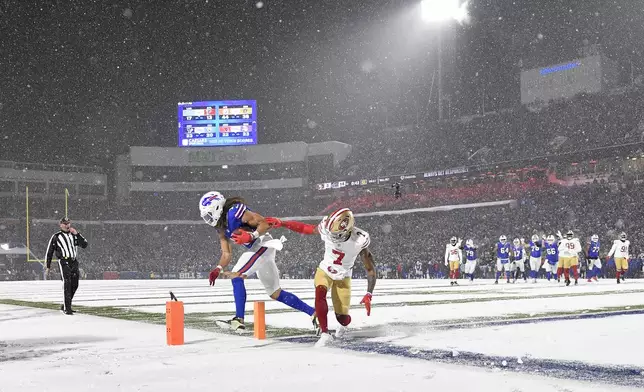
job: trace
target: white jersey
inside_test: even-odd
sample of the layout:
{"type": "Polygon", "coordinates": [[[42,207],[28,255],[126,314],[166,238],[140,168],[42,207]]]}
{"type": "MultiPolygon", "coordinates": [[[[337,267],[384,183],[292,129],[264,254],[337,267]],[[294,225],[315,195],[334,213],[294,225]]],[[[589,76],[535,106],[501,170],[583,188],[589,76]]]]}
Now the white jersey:
{"type": "Polygon", "coordinates": [[[614,256],[616,258],[624,258],[629,259],[629,251],[630,241],[627,240],[623,241],[619,240],[615,240],[612,247],[608,253],[608,257],[614,256]]]}
{"type": "Polygon", "coordinates": [[[578,238],[569,239],[565,239],[560,240],[558,248],[560,257],[577,257],[582,250],[580,242],[578,238]]]}
{"type": "Polygon", "coordinates": [[[341,280],[347,277],[351,277],[353,267],[358,256],[362,250],[366,249],[370,243],[370,235],[365,231],[354,227],[350,236],[345,242],[335,242],[331,240],[325,227],[326,216],[317,228],[325,245],[325,252],[323,261],[318,266],[330,277],[334,280],[341,280]]]}
{"type": "Polygon", "coordinates": [[[462,258],[462,252],[458,244],[456,245],[447,244],[446,246],[445,259],[446,262],[458,261],[460,262],[462,258]]]}

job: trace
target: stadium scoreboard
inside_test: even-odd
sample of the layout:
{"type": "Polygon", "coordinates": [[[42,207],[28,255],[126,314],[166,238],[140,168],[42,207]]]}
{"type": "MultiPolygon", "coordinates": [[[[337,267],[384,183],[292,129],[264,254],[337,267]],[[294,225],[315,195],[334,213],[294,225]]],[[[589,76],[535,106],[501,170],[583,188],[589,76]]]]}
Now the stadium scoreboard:
{"type": "Polygon", "coordinates": [[[178,103],[178,147],[187,147],[230,146],[239,145],[257,145],[257,106],[255,100],[228,100],[220,101],[183,102],[178,103]]]}

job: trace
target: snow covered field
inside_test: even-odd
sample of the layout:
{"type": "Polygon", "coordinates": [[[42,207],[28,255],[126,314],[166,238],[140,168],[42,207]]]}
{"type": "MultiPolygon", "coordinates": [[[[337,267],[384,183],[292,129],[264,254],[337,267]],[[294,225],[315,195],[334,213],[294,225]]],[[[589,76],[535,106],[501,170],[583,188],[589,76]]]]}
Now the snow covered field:
{"type": "MultiPolygon", "coordinates": [[[[256,280],[248,280],[248,320],[252,322],[252,300],[266,300],[269,340],[263,341],[223,333],[213,326],[213,318],[230,318],[234,308],[230,282],[219,280],[214,288],[203,280],[149,281],[82,281],[75,300],[79,313],[69,317],[51,309],[61,302],[61,282],[0,282],[0,330],[0,391],[165,391],[210,389],[268,391],[329,390],[334,384],[350,390],[409,391],[421,388],[457,391],[620,391],[644,388],[644,281],[629,280],[618,286],[612,280],[570,287],[547,282],[494,285],[486,280],[451,288],[446,281],[422,280],[379,280],[374,295],[374,307],[370,318],[358,304],[366,283],[357,279],[353,285],[352,334],[332,348],[313,350],[308,318],[268,299],[256,280]],[[165,329],[161,323],[170,289],[186,304],[186,346],[165,347],[165,329]]],[[[285,280],[282,286],[312,303],[313,293],[311,281],[285,280]]],[[[330,327],[335,328],[335,318],[330,316],[330,327]]]]}

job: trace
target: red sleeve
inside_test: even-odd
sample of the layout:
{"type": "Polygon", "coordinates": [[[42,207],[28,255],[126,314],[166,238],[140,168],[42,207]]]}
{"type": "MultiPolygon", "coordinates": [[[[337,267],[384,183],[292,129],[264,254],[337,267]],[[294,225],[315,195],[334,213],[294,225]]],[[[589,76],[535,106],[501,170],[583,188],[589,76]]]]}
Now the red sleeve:
{"type": "Polygon", "coordinates": [[[282,226],[288,229],[298,233],[305,234],[309,235],[314,234],[317,226],[304,223],[296,221],[283,221],[282,226]]]}

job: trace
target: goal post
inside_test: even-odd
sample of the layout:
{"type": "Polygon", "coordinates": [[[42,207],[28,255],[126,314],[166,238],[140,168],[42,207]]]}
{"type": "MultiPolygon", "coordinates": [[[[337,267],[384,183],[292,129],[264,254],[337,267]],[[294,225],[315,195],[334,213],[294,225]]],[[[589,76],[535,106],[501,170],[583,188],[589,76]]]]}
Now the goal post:
{"type": "MultiPolygon", "coordinates": [[[[45,264],[46,260],[38,258],[32,250],[31,247],[31,231],[30,233],[31,223],[29,210],[30,206],[29,188],[27,185],[25,188],[25,211],[26,239],[26,262],[36,262],[42,264],[44,274],[45,264]]],[[[68,188],[64,188],[64,204],[65,216],[67,217],[69,212],[68,205],[69,193],[68,188]]]]}

